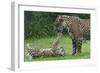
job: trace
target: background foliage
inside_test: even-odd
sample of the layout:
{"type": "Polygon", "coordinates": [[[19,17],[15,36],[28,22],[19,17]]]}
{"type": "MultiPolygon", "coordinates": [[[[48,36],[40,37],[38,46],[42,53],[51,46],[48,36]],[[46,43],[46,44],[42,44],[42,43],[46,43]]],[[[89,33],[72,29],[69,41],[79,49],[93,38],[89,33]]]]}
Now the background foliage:
{"type": "Polygon", "coordinates": [[[48,37],[56,35],[55,34],[54,30],[53,29],[53,25],[54,27],[53,23],[58,15],[70,15],[79,16],[81,18],[86,18],[84,19],[89,18],[90,18],[90,15],[88,14],[83,14],[69,13],[61,13],[47,12],[43,12],[29,11],[25,11],[24,14],[24,24],[25,22],[24,27],[24,33],[25,39],[28,38],[32,37],[33,36],[38,38],[43,37],[48,37]]]}

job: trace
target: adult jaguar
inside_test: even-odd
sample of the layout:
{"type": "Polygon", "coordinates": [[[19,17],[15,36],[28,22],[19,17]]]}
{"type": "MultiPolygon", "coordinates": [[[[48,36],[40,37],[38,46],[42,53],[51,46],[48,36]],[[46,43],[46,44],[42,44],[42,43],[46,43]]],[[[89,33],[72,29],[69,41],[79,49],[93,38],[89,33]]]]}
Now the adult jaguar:
{"type": "Polygon", "coordinates": [[[73,50],[72,55],[76,55],[81,53],[82,43],[83,37],[87,37],[88,36],[89,38],[90,34],[90,19],[82,19],[77,16],[62,15],[61,15],[57,16],[57,17],[54,23],[54,27],[56,31],[58,36],[61,36],[63,31],[63,29],[67,29],[70,36],[72,40],[73,50]]]}

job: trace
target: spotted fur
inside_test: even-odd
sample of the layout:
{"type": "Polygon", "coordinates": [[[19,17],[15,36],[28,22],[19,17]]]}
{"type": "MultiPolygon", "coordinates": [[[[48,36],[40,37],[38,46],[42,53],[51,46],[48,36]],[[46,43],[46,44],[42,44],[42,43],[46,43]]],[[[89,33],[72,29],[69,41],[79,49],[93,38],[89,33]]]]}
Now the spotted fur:
{"type": "Polygon", "coordinates": [[[30,56],[34,58],[37,57],[43,57],[56,56],[64,56],[65,55],[65,51],[63,47],[61,47],[59,48],[54,49],[50,48],[38,48],[40,49],[36,48],[28,48],[28,52],[30,56]]]}
{"type": "Polygon", "coordinates": [[[72,40],[73,50],[72,56],[73,55],[74,55],[78,53],[81,53],[81,49],[83,37],[90,36],[90,19],[80,19],[79,17],[75,16],[61,15],[59,15],[56,19],[54,23],[55,25],[55,29],[58,35],[62,33],[64,28],[67,29],[69,34],[72,40]]]}

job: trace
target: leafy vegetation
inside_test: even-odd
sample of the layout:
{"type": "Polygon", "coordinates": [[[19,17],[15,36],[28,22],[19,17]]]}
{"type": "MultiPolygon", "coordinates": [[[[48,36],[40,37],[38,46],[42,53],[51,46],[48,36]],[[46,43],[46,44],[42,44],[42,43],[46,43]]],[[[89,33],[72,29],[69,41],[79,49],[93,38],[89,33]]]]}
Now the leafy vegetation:
{"type": "Polygon", "coordinates": [[[53,24],[55,20],[58,15],[68,15],[79,16],[81,18],[86,18],[84,19],[89,18],[90,18],[90,14],[84,14],[70,13],[61,13],[47,12],[40,12],[32,11],[34,12],[30,11],[25,11],[24,14],[25,15],[24,18],[25,27],[24,25],[25,30],[24,28],[25,33],[24,31],[25,39],[29,38],[33,36],[36,37],[41,37],[39,38],[44,37],[54,36],[55,34],[54,29],[53,31],[54,24],[53,24]]]}

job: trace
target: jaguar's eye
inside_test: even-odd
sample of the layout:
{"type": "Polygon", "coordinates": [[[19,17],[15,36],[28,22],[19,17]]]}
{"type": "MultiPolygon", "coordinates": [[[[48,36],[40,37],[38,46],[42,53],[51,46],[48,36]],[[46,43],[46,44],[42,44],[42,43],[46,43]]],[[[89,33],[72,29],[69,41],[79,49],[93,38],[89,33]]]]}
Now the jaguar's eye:
{"type": "Polygon", "coordinates": [[[63,22],[63,19],[59,19],[60,22],[63,22]]]}

